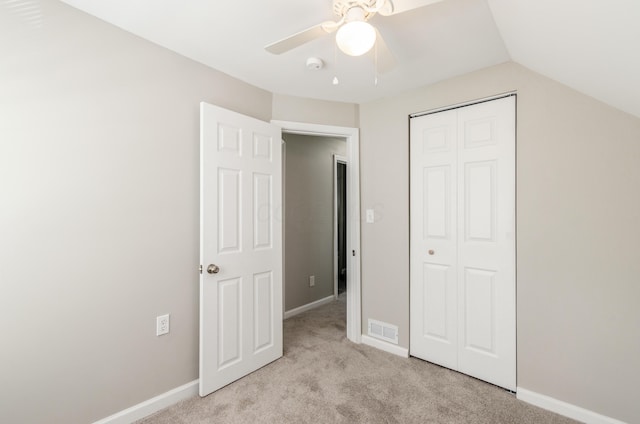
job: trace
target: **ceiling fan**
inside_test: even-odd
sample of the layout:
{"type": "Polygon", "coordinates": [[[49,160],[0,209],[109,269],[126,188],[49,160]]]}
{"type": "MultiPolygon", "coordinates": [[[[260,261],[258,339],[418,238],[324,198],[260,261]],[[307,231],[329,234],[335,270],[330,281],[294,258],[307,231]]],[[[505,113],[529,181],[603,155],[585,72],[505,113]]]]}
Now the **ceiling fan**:
{"type": "Polygon", "coordinates": [[[387,60],[387,65],[392,56],[378,30],[371,25],[367,21],[377,14],[384,16],[394,15],[442,1],[443,0],[333,0],[333,12],[340,18],[336,21],[326,21],[285,38],[265,46],[266,51],[275,54],[282,54],[306,43],[336,31],[336,44],[345,53],[352,56],[359,56],[365,54],[377,43],[378,54],[387,60]]]}

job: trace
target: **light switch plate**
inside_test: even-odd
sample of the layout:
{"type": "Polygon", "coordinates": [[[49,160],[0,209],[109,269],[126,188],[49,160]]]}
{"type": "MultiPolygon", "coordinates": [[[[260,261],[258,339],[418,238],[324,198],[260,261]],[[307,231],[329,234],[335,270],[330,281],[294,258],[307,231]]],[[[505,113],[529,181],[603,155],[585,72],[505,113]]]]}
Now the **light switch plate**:
{"type": "Polygon", "coordinates": [[[366,223],[374,223],[375,219],[375,214],[373,209],[367,209],[366,212],[366,223]]]}

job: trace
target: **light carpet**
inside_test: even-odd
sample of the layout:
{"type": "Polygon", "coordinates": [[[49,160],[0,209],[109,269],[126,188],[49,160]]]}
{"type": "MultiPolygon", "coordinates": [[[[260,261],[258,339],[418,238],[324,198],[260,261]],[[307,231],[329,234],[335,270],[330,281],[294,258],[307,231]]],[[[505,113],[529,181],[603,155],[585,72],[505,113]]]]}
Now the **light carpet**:
{"type": "Polygon", "coordinates": [[[405,359],[368,346],[355,344],[346,339],[344,301],[339,300],[296,316],[284,321],[284,357],[204,398],[196,397],[180,402],[139,422],[146,424],[259,423],[444,423],[456,424],[491,423],[534,423],[567,424],[575,421],[522,402],[505,390],[459,373],[413,358],[405,359]]]}

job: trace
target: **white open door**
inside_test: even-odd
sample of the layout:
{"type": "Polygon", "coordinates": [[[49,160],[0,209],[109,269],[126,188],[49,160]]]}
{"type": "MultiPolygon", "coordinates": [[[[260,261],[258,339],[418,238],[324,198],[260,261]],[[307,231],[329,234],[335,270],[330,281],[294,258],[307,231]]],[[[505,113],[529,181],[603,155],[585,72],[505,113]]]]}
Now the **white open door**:
{"type": "Polygon", "coordinates": [[[204,396],[281,357],[283,352],[282,325],[282,201],[281,130],[277,126],[205,103],[201,103],[201,183],[200,256],[202,269],[200,279],[200,365],[199,394],[204,396]]]}

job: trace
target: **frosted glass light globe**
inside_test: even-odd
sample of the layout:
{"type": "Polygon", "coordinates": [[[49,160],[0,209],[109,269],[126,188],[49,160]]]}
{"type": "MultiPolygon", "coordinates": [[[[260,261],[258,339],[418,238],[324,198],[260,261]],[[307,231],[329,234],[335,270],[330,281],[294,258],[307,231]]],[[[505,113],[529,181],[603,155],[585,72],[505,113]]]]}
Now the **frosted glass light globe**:
{"type": "Polygon", "coordinates": [[[352,56],[359,56],[364,54],[372,48],[376,40],[376,32],[373,26],[366,22],[360,21],[353,21],[347,23],[340,27],[336,34],[336,42],[339,48],[346,54],[352,56]]]}

